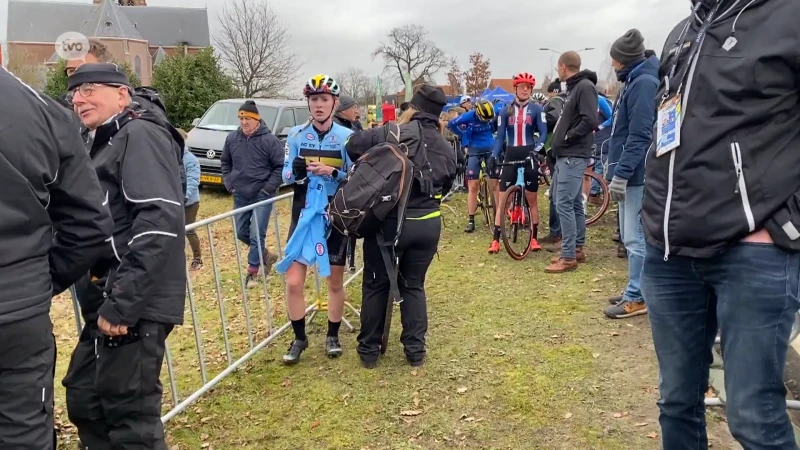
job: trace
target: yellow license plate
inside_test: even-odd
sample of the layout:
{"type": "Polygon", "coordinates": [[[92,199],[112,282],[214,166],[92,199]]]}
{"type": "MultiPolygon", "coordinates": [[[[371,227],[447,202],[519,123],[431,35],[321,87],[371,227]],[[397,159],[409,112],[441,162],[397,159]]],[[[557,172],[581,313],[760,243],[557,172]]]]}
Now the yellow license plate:
{"type": "Polygon", "coordinates": [[[222,178],[218,176],[202,175],[201,174],[200,181],[204,183],[223,184],[222,179],[222,178]]]}

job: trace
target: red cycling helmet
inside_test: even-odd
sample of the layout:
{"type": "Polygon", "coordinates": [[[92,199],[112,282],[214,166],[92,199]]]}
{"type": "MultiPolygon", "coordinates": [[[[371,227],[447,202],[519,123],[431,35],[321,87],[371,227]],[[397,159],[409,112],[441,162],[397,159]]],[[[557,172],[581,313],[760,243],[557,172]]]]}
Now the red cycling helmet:
{"type": "Polygon", "coordinates": [[[517,87],[520,83],[526,83],[531,84],[531,88],[535,87],[536,81],[535,77],[531,74],[527,72],[523,72],[518,74],[513,77],[513,87],[517,87]]]}

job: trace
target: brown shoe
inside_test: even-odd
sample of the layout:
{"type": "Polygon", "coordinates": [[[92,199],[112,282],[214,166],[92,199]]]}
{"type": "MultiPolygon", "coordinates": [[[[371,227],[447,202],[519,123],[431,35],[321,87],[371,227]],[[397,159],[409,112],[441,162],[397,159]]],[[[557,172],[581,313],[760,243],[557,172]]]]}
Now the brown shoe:
{"type": "Polygon", "coordinates": [[[544,269],[545,273],[550,273],[557,274],[575,270],[578,266],[578,263],[576,259],[569,259],[559,258],[557,262],[551,264],[544,269]]]}
{"type": "Polygon", "coordinates": [[[552,235],[548,235],[538,241],[542,245],[553,245],[555,244],[560,245],[561,241],[561,237],[560,236],[552,235]]]}
{"type": "MultiPolygon", "coordinates": [[[[579,263],[584,263],[586,260],[586,256],[582,249],[576,249],[576,261],[579,263]]],[[[551,263],[554,264],[558,262],[561,258],[560,256],[556,256],[552,258],[551,259],[551,263]]]]}

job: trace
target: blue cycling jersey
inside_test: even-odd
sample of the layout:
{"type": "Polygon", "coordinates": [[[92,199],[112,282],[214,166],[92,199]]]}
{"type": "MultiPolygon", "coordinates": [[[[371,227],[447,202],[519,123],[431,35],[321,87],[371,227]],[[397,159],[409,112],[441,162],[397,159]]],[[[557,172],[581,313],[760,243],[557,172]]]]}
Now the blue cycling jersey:
{"type": "Polygon", "coordinates": [[[602,120],[605,116],[605,121],[603,121],[599,127],[599,129],[609,128],[613,123],[613,107],[611,101],[607,98],[601,95],[598,95],[599,118],[602,120]]]}
{"type": "Polygon", "coordinates": [[[535,146],[535,150],[539,151],[543,148],[547,135],[547,125],[542,106],[531,102],[521,105],[515,101],[499,113],[501,119],[493,149],[492,156],[498,157],[503,147],[503,142],[507,140],[507,147],[535,146]],[[539,136],[538,142],[535,136],[537,132],[539,136]]]}
{"type": "Polygon", "coordinates": [[[473,149],[491,149],[494,144],[494,133],[496,126],[494,121],[485,122],[479,119],[473,109],[453,119],[448,123],[448,127],[453,133],[462,137],[462,142],[467,141],[470,153],[473,154],[473,149]],[[462,125],[466,125],[466,130],[462,130],[462,125]]]}
{"type": "Polygon", "coordinates": [[[321,177],[328,197],[334,195],[339,183],[345,176],[347,171],[352,164],[345,149],[346,142],[353,131],[333,122],[331,129],[320,139],[318,134],[310,122],[293,127],[290,131],[287,138],[285,148],[285,158],[283,170],[283,180],[287,183],[293,183],[295,179],[292,169],[292,161],[297,157],[304,157],[307,163],[314,162],[321,162],[326,165],[333,167],[339,171],[336,177],[326,175],[321,177]]]}

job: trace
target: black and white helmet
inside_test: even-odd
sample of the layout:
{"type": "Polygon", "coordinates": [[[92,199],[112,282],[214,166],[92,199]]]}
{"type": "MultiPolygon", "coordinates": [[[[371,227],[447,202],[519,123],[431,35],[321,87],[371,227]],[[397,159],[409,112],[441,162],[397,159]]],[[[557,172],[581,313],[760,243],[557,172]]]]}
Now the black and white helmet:
{"type": "Polygon", "coordinates": [[[329,76],[324,74],[318,74],[309,79],[304,87],[303,94],[307,99],[311,95],[327,93],[331,94],[335,97],[339,97],[340,92],[340,88],[336,80],[329,76]]]}

